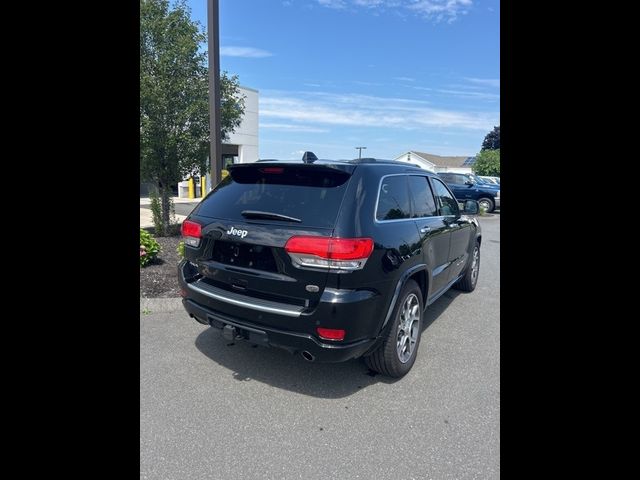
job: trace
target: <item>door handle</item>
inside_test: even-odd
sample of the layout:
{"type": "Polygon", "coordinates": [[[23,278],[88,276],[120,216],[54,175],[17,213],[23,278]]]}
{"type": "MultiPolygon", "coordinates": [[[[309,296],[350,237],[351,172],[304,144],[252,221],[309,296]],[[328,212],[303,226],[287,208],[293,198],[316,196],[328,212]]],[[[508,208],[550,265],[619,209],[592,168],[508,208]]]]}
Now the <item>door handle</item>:
{"type": "Polygon", "coordinates": [[[425,226],[420,229],[420,233],[424,234],[429,232],[431,231],[431,227],[429,226],[425,226]]]}

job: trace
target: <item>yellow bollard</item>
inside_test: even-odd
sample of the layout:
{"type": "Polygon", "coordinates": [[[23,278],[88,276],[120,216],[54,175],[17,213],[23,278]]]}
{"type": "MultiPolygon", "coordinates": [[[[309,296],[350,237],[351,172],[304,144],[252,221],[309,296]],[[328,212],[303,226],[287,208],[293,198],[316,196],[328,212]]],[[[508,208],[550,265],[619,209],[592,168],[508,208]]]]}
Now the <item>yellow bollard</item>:
{"type": "Polygon", "coordinates": [[[204,198],[206,194],[206,178],[205,176],[201,176],[201,198],[204,198]]]}
{"type": "Polygon", "coordinates": [[[188,195],[189,199],[194,199],[195,197],[195,189],[194,180],[192,176],[188,181],[188,195]]]}

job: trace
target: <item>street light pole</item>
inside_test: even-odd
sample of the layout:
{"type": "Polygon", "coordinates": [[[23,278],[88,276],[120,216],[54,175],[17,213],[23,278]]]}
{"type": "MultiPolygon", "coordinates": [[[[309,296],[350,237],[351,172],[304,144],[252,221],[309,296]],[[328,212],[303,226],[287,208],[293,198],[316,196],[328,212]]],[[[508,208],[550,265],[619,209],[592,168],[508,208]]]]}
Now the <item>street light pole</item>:
{"type": "Polygon", "coordinates": [[[210,156],[211,178],[211,186],[212,188],[221,180],[221,130],[220,107],[220,74],[219,51],[219,0],[207,0],[208,17],[208,49],[209,71],[209,101],[210,123],[210,156]]]}
{"type": "Polygon", "coordinates": [[[361,147],[354,147],[359,150],[359,157],[357,158],[361,159],[361,153],[362,149],[366,149],[368,147],[364,147],[365,146],[361,147]]]}

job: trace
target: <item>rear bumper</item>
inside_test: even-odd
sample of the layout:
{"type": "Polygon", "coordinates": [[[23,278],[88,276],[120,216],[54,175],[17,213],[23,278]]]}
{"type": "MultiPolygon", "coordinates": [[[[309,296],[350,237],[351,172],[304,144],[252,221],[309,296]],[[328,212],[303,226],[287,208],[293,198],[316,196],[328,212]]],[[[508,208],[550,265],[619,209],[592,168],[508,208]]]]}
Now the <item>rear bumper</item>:
{"type": "Polygon", "coordinates": [[[244,335],[244,339],[255,344],[285,349],[293,354],[300,354],[307,351],[319,362],[341,362],[362,356],[372,345],[376,339],[364,340],[350,344],[329,344],[321,342],[312,336],[304,333],[284,331],[250,323],[245,320],[224,315],[188,299],[183,299],[182,303],[186,311],[199,322],[221,330],[226,325],[234,326],[244,335]]]}
{"type": "Polygon", "coordinates": [[[179,279],[183,292],[183,306],[189,315],[201,323],[222,330],[226,324],[236,328],[243,338],[252,343],[284,349],[294,354],[308,352],[319,362],[340,362],[359,357],[366,353],[376,343],[379,326],[384,317],[381,313],[381,297],[376,291],[350,291],[326,289],[323,298],[313,310],[307,311],[301,308],[297,311],[274,302],[257,301],[251,297],[244,296],[245,306],[242,305],[242,296],[229,291],[226,298],[221,298],[221,291],[215,288],[209,289],[196,281],[186,281],[184,272],[186,261],[179,264],[179,279]],[[344,341],[333,342],[320,339],[315,333],[316,326],[331,328],[343,328],[348,332],[344,341]]]}

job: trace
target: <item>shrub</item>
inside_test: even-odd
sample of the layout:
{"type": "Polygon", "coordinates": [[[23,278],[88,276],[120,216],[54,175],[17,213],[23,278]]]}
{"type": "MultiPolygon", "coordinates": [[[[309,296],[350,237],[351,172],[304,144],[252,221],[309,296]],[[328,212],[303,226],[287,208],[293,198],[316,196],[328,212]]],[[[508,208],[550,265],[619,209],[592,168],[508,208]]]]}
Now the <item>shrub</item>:
{"type": "Polygon", "coordinates": [[[160,246],[150,233],[140,227],[140,266],[143,267],[147,265],[155,259],[160,250],[160,246]]]}
{"type": "Polygon", "coordinates": [[[161,200],[156,189],[151,189],[150,194],[151,204],[150,202],[150,207],[152,214],[152,219],[154,226],[154,232],[156,236],[166,236],[170,235],[175,231],[175,227],[171,225],[176,223],[174,202],[172,197],[169,197],[170,225],[165,225],[162,220],[162,215],[161,200]]]}
{"type": "Polygon", "coordinates": [[[180,241],[178,245],[176,250],[180,258],[184,259],[185,257],[185,246],[184,241],[180,241]]]}
{"type": "Polygon", "coordinates": [[[476,160],[472,167],[473,172],[478,175],[495,176],[500,176],[500,148],[495,150],[484,150],[476,155],[476,160]]]}
{"type": "Polygon", "coordinates": [[[156,190],[151,188],[150,195],[150,201],[151,199],[150,207],[152,214],[152,219],[154,226],[154,230],[156,234],[162,236],[163,225],[162,223],[161,206],[160,199],[156,190]]]}

